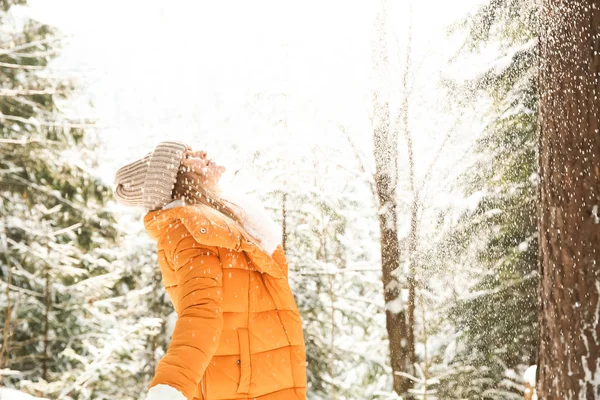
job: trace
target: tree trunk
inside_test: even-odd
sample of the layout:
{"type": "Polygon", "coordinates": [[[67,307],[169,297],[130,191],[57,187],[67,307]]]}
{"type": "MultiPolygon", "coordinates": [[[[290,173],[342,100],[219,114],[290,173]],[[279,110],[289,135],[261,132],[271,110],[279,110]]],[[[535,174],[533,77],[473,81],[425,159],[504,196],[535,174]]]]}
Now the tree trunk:
{"type": "Polygon", "coordinates": [[[396,198],[397,176],[397,136],[389,131],[389,107],[387,103],[379,104],[375,95],[374,105],[376,106],[377,124],[374,128],[374,149],[376,165],[375,183],[379,202],[379,212],[382,276],[386,314],[386,326],[389,340],[390,356],[393,378],[394,391],[401,395],[406,393],[411,386],[411,380],[396,373],[405,372],[412,364],[410,359],[408,345],[409,328],[407,324],[406,308],[401,295],[401,284],[397,278],[400,250],[397,225],[397,209],[396,198]]]}
{"type": "Polygon", "coordinates": [[[409,78],[411,63],[412,29],[412,20],[408,25],[408,38],[402,85],[404,98],[399,115],[406,142],[407,153],[408,157],[409,185],[412,196],[411,210],[410,215],[410,228],[408,240],[407,258],[409,267],[407,281],[408,286],[407,323],[409,328],[407,332],[407,341],[408,357],[410,364],[409,369],[405,372],[413,371],[413,366],[416,362],[414,329],[415,329],[416,287],[416,264],[418,220],[419,204],[419,194],[415,182],[416,178],[414,149],[412,137],[409,127],[409,99],[410,95],[409,78]]]}
{"type": "Polygon", "coordinates": [[[409,176],[410,186],[413,197],[411,205],[410,220],[410,228],[408,240],[407,257],[409,266],[407,279],[408,289],[407,318],[407,323],[409,328],[407,332],[407,352],[408,350],[407,361],[410,367],[405,372],[414,372],[414,366],[417,361],[415,351],[415,334],[414,336],[415,322],[416,294],[416,264],[418,223],[419,201],[419,196],[415,186],[415,170],[413,148],[412,140],[407,129],[406,133],[407,137],[407,145],[409,156],[409,176]]]}
{"type": "Polygon", "coordinates": [[[540,399],[597,399],[600,395],[600,368],[599,290],[600,286],[600,131],[599,113],[600,107],[600,6],[597,0],[543,0],[541,35],[540,43],[540,131],[539,142],[540,202],[539,209],[540,261],[540,313],[539,334],[540,344],[537,388],[540,399]]]}
{"type": "Polygon", "coordinates": [[[7,368],[10,366],[10,355],[9,357],[11,330],[10,332],[11,324],[11,314],[10,291],[10,286],[12,282],[12,268],[8,266],[8,273],[6,285],[6,304],[5,319],[3,329],[3,339],[2,348],[0,351],[0,369],[7,368]],[[6,355],[6,358],[3,357],[6,355]]]}
{"type": "MultiPolygon", "coordinates": [[[[386,315],[386,327],[388,334],[394,391],[401,396],[406,396],[414,382],[407,376],[414,376],[413,366],[415,361],[413,328],[403,294],[410,299],[410,289],[404,286],[410,281],[410,277],[406,278],[404,283],[399,281],[400,245],[398,230],[397,187],[398,183],[398,129],[392,129],[388,91],[390,86],[389,75],[389,66],[387,52],[385,14],[385,1],[376,25],[380,40],[373,48],[373,62],[378,74],[379,85],[373,94],[373,125],[374,153],[376,172],[374,177],[379,207],[380,238],[382,277],[386,315]]],[[[412,310],[414,319],[414,306],[412,310]]],[[[400,115],[406,110],[401,110],[400,115]]]]}
{"type": "Polygon", "coordinates": [[[45,303],[44,326],[44,333],[42,361],[42,379],[48,380],[48,371],[49,349],[49,332],[50,328],[49,323],[49,316],[52,305],[51,298],[51,283],[49,270],[50,266],[46,266],[45,287],[45,303]]]}

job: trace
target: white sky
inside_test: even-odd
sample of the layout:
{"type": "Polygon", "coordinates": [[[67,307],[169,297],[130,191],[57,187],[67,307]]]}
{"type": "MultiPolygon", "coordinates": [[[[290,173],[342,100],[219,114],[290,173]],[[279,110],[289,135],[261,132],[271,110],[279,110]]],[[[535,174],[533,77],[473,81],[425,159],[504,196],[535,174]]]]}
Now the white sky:
{"type": "MultiPolygon", "coordinates": [[[[56,26],[68,37],[62,55],[53,66],[67,75],[77,77],[82,88],[81,97],[94,103],[93,109],[78,106],[78,111],[97,118],[102,128],[103,148],[100,153],[101,175],[109,182],[118,166],[149,151],[160,140],[178,139],[227,157],[234,144],[249,151],[277,147],[283,158],[295,151],[304,151],[315,143],[335,144],[341,141],[338,126],[342,125],[365,150],[370,145],[371,53],[374,17],[379,1],[372,0],[350,1],[252,1],[56,0],[30,0],[31,13],[36,18],[56,26]]],[[[455,50],[457,44],[446,37],[444,29],[482,0],[434,1],[413,3],[413,58],[418,68],[417,85],[418,99],[412,111],[418,151],[430,152],[437,138],[427,133],[443,130],[448,116],[442,116],[437,82],[446,60],[455,50]]],[[[390,0],[388,15],[401,48],[406,37],[409,2],[390,0]]],[[[235,169],[238,160],[231,158],[223,160],[217,155],[216,159],[235,169]]],[[[403,50],[398,48],[398,59],[404,60],[403,50]]]]}

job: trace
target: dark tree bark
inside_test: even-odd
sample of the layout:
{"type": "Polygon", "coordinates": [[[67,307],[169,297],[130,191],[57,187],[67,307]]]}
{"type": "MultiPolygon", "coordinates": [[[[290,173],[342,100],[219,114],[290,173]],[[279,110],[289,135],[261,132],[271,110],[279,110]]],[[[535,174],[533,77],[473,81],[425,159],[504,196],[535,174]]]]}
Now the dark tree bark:
{"type": "Polygon", "coordinates": [[[411,386],[411,380],[396,373],[412,370],[412,362],[409,349],[408,335],[412,331],[407,323],[407,314],[401,292],[402,286],[397,277],[399,264],[400,250],[397,225],[398,220],[396,198],[397,176],[397,135],[389,131],[389,107],[388,103],[380,104],[375,94],[374,104],[377,108],[376,124],[374,128],[374,142],[376,166],[375,182],[380,209],[379,213],[382,277],[386,310],[386,325],[389,341],[390,355],[394,386],[394,391],[399,394],[405,394],[411,386]]]}
{"type": "Polygon", "coordinates": [[[600,395],[600,349],[599,304],[600,276],[600,125],[599,119],[600,101],[600,4],[598,0],[543,0],[540,44],[540,112],[539,161],[540,183],[539,227],[540,243],[540,313],[539,334],[540,344],[537,388],[540,399],[597,399],[600,395]]]}

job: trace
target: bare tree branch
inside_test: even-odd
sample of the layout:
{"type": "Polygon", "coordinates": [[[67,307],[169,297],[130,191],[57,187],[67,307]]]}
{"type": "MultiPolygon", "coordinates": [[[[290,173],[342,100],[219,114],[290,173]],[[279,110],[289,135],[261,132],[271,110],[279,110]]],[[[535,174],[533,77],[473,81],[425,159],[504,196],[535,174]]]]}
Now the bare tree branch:
{"type": "Polygon", "coordinates": [[[95,127],[97,125],[93,122],[89,123],[73,123],[66,121],[61,122],[57,122],[41,121],[36,119],[26,118],[11,115],[7,115],[0,113],[0,120],[7,120],[19,122],[36,126],[66,127],[73,128],[80,128],[82,129],[95,127]]]}
{"type": "Polygon", "coordinates": [[[40,95],[68,94],[69,92],[65,90],[59,90],[48,88],[50,89],[43,89],[39,90],[33,89],[8,89],[0,90],[0,97],[15,97],[19,96],[40,95]]]}

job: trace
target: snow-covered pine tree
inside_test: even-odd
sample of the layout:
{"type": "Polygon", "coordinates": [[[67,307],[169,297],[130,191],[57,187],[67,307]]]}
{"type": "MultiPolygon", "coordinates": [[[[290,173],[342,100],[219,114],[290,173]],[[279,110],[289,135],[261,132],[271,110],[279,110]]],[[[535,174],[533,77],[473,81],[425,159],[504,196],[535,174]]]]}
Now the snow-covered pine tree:
{"type": "Polygon", "coordinates": [[[131,353],[131,348],[123,345],[137,325],[127,325],[119,317],[117,306],[108,304],[106,299],[125,291],[117,282],[125,283],[126,269],[120,264],[114,264],[117,233],[112,215],[104,204],[111,196],[110,190],[92,175],[94,138],[87,121],[73,120],[61,112],[60,102],[67,100],[74,87],[70,82],[49,72],[48,65],[60,51],[60,39],[52,28],[27,18],[22,5],[25,1],[0,1],[0,17],[3,28],[0,34],[0,72],[3,78],[0,102],[0,326],[2,332],[0,346],[0,367],[4,385],[18,387],[29,392],[52,398],[112,398],[127,387],[121,384],[129,366],[121,361],[131,353]]]}
{"type": "Polygon", "coordinates": [[[456,229],[448,236],[446,246],[456,250],[458,263],[463,265],[474,284],[467,295],[458,298],[451,311],[451,319],[459,336],[456,356],[451,363],[452,372],[438,387],[440,398],[493,399],[520,398],[523,388],[521,376],[527,366],[535,363],[537,340],[537,256],[538,252],[536,203],[537,181],[537,158],[536,143],[538,90],[536,84],[537,3],[529,0],[493,0],[487,2],[465,21],[469,35],[462,54],[496,46],[499,56],[489,68],[469,84],[468,93],[483,92],[493,100],[488,112],[485,131],[477,143],[478,160],[463,178],[466,195],[482,198],[474,210],[464,215],[456,229]]]}

